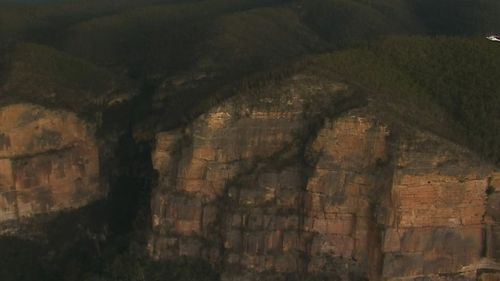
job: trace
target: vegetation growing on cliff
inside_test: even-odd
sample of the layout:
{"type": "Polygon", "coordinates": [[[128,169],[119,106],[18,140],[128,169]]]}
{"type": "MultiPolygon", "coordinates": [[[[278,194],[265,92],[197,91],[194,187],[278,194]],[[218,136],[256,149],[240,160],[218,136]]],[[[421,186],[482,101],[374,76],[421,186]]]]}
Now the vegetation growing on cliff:
{"type": "MultiPolygon", "coordinates": [[[[436,104],[435,110],[443,109],[453,120],[442,120],[456,125],[458,130],[453,137],[455,141],[468,145],[485,157],[500,162],[500,132],[500,117],[498,109],[500,105],[500,46],[479,38],[439,37],[435,38],[421,37],[393,37],[356,49],[333,53],[313,58],[314,72],[330,72],[365,87],[401,100],[410,101],[416,108],[436,104]]],[[[422,113],[431,113],[422,107],[422,113]]]]}

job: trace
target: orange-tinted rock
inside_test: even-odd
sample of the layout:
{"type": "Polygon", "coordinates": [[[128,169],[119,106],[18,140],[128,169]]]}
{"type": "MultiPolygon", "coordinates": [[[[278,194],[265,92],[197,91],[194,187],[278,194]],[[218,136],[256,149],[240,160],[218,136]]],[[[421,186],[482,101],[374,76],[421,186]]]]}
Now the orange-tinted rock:
{"type": "Polygon", "coordinates": [[[20,219],[71,208],[78,208],[104,196],[107,192],[100,181],[98,150],[92,127],[86,123],[78,119],[75,114],[57,111],[51,111],[38,106],[20,104],[0,108],[0,222],[20,219]]]}
{"type": "MultiPolygon", "coordinates": [[[[177,131],[158,134],[153,158],[154,166],[160,173],[160,185],[156,190],[152,200],[154,232],[165,233],[173,238],[184,235],[195,236],[202,240],[220,239],[218,232],[223,227],[231,235],[229,241],[218,241],[211,246],[215,252],[224,245],[231,249],[240,244],[244,252],[239,249],[235,252],[243,255],[239,260],[250,265],[257,270],[274,267],[274,258],[263,262],[260,258],[267,245],[276,250],[281,242],[276,239],[277,228],[289,225],[295,231],[298,227],[298,218],[292,219],[288,215],[291,209],[297,212],[301,198],[301,173],[294,169],[276,173],[274,171],[246,179],[249,188],[240,188],[233,181],[264,159],[271,157],[294,143],[301,131],[307,130],[308,122],[303,117],[307,94],[319,97],[342,90],[342,85],[334,84],[327,84],[317,89],[308,89],[298,82],[295,86],[286,86],[277,93],[272,91],[255,98],[238,97],[211,110],[199,118],[183,132],[177,131]],[[177,216],[168,210],[175,209],[177,213],[190,208],[198,210],[199,206],[217,206],[217,208],[197,213],[190,220],[185,220],[179,225],[177,216]],[[174,206],[173,200],[180,197],[186,198],[190,205],[181,207],[174,206]],[[238,242],[232,232],[244,229],[248,236],[240,237],[238,242]],[[269,207],[269,211],[261,211],[264,205],[269,207]],[[297,95],[295,87],[302,87],[297,95]]],[[[162,243],[159,248],[156,236],[150,244],[152,255],[156,257],[165,257],[178,254],[178,247],[162,243]]]]}
{"type": "Polygon", "coordinates": [[[153,160],[161,178],[152,200],[153,216],[153,234],[150,241],[150,254],[156,258],[173,258],[184,255],[207,259],[221,271],[224,280],[259,280],[260,274],[277,273],[325,274],[340,280],[349,280],[355,276],[373,280],[455,280],[453,276],[474,277],[484,266],[469,267],[486,258],[495,261],[500,255],[496,245],[500,245],[500,208],[496,208],[500,200],[500,179],[493,167],[484,163],[467,150],[425,131],[393,130],[394,124],[382,118],[368,108],[345,112],[334,117],[320,114],[325,92],[334,97],[345,88],[338,85],[320,83],[317,88],[307,87],[295,80],[286,85],[250,98],[241,96],[231,99],[200,117],[183,131],[167,132],[158,135],[153,160]],[[310,113],[310,107],[319,109],[310,113]],[[319,100],[315,107],[310,105],[319,100]]]}
{"type": "Polygon", "coordinates": [[[383,276],[387,278],[403,277],[415,275],[428,276],[433,274],[458,273],[467,265],[475,264],[486,255],[484,248],[492,242],[485,238],[485,217],[488,201],[487,191],[492,168],[483,164],[473,155],[464,149],[428,134],[416,133],[411,139],[403,139],[398,152],[397,166],[394,172],[391,194],[391,201],[384,239],[384,250],[385,254],[383,276]]]}

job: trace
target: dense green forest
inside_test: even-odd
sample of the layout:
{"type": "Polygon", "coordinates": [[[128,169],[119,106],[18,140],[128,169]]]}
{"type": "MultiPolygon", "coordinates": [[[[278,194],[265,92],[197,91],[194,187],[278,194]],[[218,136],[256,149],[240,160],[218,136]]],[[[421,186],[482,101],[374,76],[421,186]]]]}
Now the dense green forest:
{"type": "MultiPolygon", "coordinates": [[[[457,142],[467,145],[485,157],[499,163],[500,157],[500,131],[494,128],[500,128],[500,82],[498,78],[500,74],[500,47],[480,37],[465,38],[451,37],[433,37],[414,36],[412,37],[390,37],[363,47],[322,55],[311,59],[315,62],[307,65],[320,72],[331,72],[370,89],[396,99],[403,100],[420,109],[421,114],[433,115],[443,109],[451,119],[444,123],[455,126],[447,136],[457,142]]],[[[443,132],[441,128],[435,127],[437,133],[443,132]]]]}
{"type": "MultiPolygon", "coordinates": [[[[428,126],[454,141],[467,145],[488,160],[500,164],[500,45],[483,39],[486,34],[500,32],[500,1],[494,0],[146,0],[40,0],[24,1],[0,0],[0,104],[28,101],[58,108],[69,108],[87,118],[96,118],[94,112],[101,112],[106,120],[121,120],[119,125],[145,133],[139,141],[147,153],[148,139],[155,131],[179,127],[221,100],[237,93],[249,83],[257,85],[267,79],[280,79],[297,71],[309,71],[316,74],[338,77],[407,106],[402,110],[415,112],[423,119],[442,121],[441,125],[428,126]],[[119,109],[107,106],[123,94],[131,98],[129,121],[118,114],[119,109]]],[[[121,171],[128,176],[111,184],[122,187],[119,195],[112,191],[108,200],[74,213],[63,215],[47,226],[48,238],[42,241],[9,237],[0,239],[0,281],[45,280],[85,280],[89,281],[148,280],[217,280],[217,275],[210,266],[199,261],[159,262],[147,260],[137,244],[144,243],[144,233],[137,230],[148,223],[148,184],[143,182],[144,174],[129,173],[130,166],[123,164],[121,171]],[[106,242],[97,242],[90,233],[98,233],[112,221],[106,242]],[[53,229],[66,229],[59,234],[53,229]]],[[[128,149],[132,140],[124,136],[119,146],[124,150],[122,163],[142,157],[145,164],[149,160],[142,149],[128,149]]],[[[109,128],[103,127],[101,133],[109,133],[109,128]]]]}

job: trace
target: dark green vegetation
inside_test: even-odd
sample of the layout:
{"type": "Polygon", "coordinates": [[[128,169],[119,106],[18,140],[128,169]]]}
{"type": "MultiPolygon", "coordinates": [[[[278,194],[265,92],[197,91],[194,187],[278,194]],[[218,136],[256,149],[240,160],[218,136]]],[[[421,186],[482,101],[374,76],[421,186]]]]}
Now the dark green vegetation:
{"type": "Polygon", "coordinates": [[[445,133],[438,123],[453,127],[453,131],[446,132],[446,136],[459,143],[467,145],[485,157],[500,164],[500,46],[479,38],[463,38],[441,37],[437,38],[419,37],[395,37],[382,40],[368,46],[315,57],[308,66],[314,71],[323,73],[328,72],[377,92],[386,94],[390,98],[407,102],[420,110],[421,118],[427,118],[424,114],[437,116],[443,112],[449,116],[448,120],[438,120],[430,129],[439,134],[445,133]]]}
{"type": "Polygon", "coordinates": [[[124,78],[119,78],[105,69],[96,66],[86,61],[58,51],[46,46],[29,43],[19,43],[5,56],[4,72],[4,90],[0,95],[2,99],[0,103],[7,103],[13,101],[22,101],[40,103],[53,106],[61,106],[74,111],[81,110],[91,111],[94,107],[99,106],[104,94],[111,96],[117,91],[125,92],[124,88],[132,85],[124,78]]]}
{"type": "Polygon", "coordinates": [[[112,190],[108,200],[72,214],[62,215],[41,230],[49,232],[45,239],[28,240],[9,238],[0,238],[0,280],[212,280],[217,278],[210,266],[199,262],[159,263],[148,260],[143,252],[149,216],[149,192],[154,180],[149,157],[151,137],[155,131],[179,127],[218,102],[241,91],[258,89],[267,83],[283,79],[299,71],[339,78],[363,87],[373,94],[397,104],[402,115],[411,113],[429,128],[459,143],[465,144],[489,160],[500,161],[500,46],[482,38],[489,32],[500,32],[500,2],[496,0],[186,0],[64,0],[42,1],[5,1],[0,1],[0,105],[23,101],[72,110],[93,121],[102,116],[100,134],[105,138],[117,138],[117,174],[110,179],[112,190]]]}

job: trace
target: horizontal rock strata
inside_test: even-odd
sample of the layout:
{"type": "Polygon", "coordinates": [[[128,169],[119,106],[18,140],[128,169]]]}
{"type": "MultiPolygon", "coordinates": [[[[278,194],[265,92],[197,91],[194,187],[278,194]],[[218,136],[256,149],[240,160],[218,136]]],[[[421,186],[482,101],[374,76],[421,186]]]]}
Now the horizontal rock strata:
{"type": "Polygon", "coordinates": [[[98,150],[92,127],[81,120],[74,114],[66,112],[48,110],[38,106],[22,104],[0,108],[0,223],[34,216],[72,208],[78,208],[104,196],[106,192],[100,183],[98,150]]]}
{"type": "Polygon", "coordinates": [[[291,274],[325,275],[344,280],[477,280],[497,280],[496,262],[499,258],[499,202],[500,179],[493,167],[484,163],[467,150],[433,134],[415,128],[410,131],[395,123],[378,116],[366,106],[351,110],[344,102],[326,103],[350,92],[345,85],[313,82],[303,77],[291,79],[282,85],[250,97],[238,96],[202,115],[186,129],[158,134],[153,159],[155,169],[159,172],[160,180],[152,198],[153,228],[149,249],[153,258],[170,259],[182,256],[206,259],[221,271],[223,280],[280,280],[291,274]]]}

